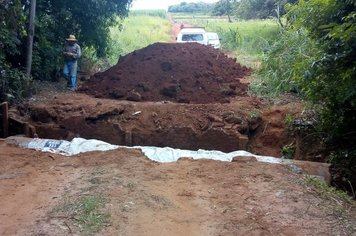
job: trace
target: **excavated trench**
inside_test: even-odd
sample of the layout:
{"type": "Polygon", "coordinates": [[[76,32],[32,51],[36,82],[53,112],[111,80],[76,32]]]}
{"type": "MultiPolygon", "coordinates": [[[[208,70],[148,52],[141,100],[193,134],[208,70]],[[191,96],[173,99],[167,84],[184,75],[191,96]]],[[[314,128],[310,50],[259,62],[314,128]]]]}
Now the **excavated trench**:
{"type": "MultiPolygon", "coordinates": [[[[238,150],[247,150],[249,141],[248,134],[252,130],[251,122],[243,118],[241,114],[235,114],[227,105],[224,109],[221,104],[211,105],[197,105],[166,103],[137,103],[114,101],[102,100],[89,97],[85,95],[60,97],[47,104],[38,104],[30,107],[30,122],[36,129],[37,135],[42,138],[64,139],[69,140],[75,137],[82,137],[88,139],[96,139],[119,145],[134,146],[138,145],[163,147],[167,146],[175,148],[194,150],[200,149],[217,150],[228,152],[238,150]]],[[[254,125],[255,129],[260,125],[254,125]]]]}
{"type": "Polygon", "coordinates": [[[218,50],[198,44],[174,44],[156,43],[119,59],[118,63],[107,71],[95,74],[82,84],[79,89],[80,93],[63,95],[43,104],[34,104],[29,107],[29,122],[35,126],[39,137],[69,140],[78,136],[89,139],[93,138],[120,145],[139,145],[177,148],[195,150],[199,149],[216,150],[227,152],[238,150],[248,150],[267,155],[279,156],[281,146],[289,141],[286,135],[284,124],[284,115],[277,112],[278,119],[276,123],[265,127],[266,119],[250,116],[256,110],[260,110],[264,107],[258,99],[247,96],[247,84],[240,81],[250,74],[251,70],[239,64],[233,59],[229,58],[218,50]]]}
{"type": "MultiPolygon", "coordinates": [[[[226,131],[227,130],[210,128],[206,131],[202,133],[197,133],[190,127],[179,127],[161,130],[159,131],[147,131],[133,130],[127,131],[122,129],[119,124],[108,122],[99,122],[95,124],[82,123],[79,129],[70,125],[64,128],[63,126],[37,126],[38,136],[45,138],[62,139],[65,137],[64,139],[70,139],[72,133],[74,136],[89,139],[98,139],[113,144],[128,146],[147,146],[168,147],[192,150],[204,149],[209,150],[218,150],[226,152],[229,152],[237,150],[246,150],[247,148],[248,137],[240,134],[226,131]]],[[[66,121],[76,123],[79,119],[73,118],[66,121]]]]}
{"type": "Polygon", "coordinates": [[[118,101],[110,99],[100,99],[81,94],[64,94],[44,103],[32,104],[19,112],[28,115],[28,122],[35,127],[38,137],[46,138],[70,140],[76,137],[101,140],[113,144],[131,146],[141,145],[146,146],[168,147],[193,150],[203,149],[210,150],[217,150],[228,152],[239,150],[245,150],[262,155],[280,156],[281,147],[291,143],[285,124],[286,111],[272,109],[261,113],[258,117],[251,117],[251,112],[264,106],[257,99],[246,97],[242,100],[227,104],[183,104],[159,102],[140,102],[118,101]]]}

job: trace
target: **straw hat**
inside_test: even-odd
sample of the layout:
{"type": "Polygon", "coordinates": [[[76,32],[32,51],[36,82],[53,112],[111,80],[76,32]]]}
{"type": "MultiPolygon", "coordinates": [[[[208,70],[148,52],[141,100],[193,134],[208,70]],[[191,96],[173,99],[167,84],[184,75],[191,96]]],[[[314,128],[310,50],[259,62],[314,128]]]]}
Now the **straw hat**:
{"type": "Polygon", "coordinates": [[[77,40],[75,36],[73,35],[69,35],[69,37],[65,40],[70,41],[76,42],[77,40]]]}

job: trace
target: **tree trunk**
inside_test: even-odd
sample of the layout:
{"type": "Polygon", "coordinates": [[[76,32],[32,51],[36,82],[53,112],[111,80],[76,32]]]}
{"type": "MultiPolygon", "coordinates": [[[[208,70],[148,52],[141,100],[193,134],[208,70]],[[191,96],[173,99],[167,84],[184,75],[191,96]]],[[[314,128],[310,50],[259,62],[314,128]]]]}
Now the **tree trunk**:
{"type": "Polygon", "coordinates": [[[36,7],[36,0],[31,0],[30,14],[28,32],[27,53],[26,66],[26,74],[28,78],[29,78],[31,74],[32,60],[33,46],[33,42],[35,26],[34,21],[35,21],[36,7]]]}
{"type": "Polygon", "coordinates": [[[277,8],[275,11],[276,11],[278,21],[282,29],[283,29],[285,28],[283,23],[281,19],[280,12],[281,5],[281,1],[278,1],[277,8]]]}

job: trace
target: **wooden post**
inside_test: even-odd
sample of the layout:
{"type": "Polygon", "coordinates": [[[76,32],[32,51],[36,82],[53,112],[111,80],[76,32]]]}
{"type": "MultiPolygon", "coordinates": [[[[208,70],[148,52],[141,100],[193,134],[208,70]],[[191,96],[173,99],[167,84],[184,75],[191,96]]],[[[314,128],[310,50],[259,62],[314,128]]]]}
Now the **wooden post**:
{"type": "Polygon", "coordinates": [[[8,130],[9,126],[8,117],[8,104],[9,103],[5,102],[1,104],[0,105],[2,113],[2,124],[3,134],[3,138],[9,137],[8,136],[8,130]]]}
{"type": "Polygon", "coordinates": [[[26,74],[28,78],[30,77],[31,73],[32,62],[33,46],[33,41],[35,32],[35,24],[36,6],[36,0],[31,0],[30,11],[29,23],[28,34],[27,52],[26,65],[26,74]]]}

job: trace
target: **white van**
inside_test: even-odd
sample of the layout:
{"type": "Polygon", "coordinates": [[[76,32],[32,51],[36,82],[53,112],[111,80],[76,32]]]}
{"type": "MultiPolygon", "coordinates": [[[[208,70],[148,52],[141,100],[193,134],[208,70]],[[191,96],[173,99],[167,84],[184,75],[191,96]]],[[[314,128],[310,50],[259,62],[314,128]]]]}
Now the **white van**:
{"type": "Polygon", "coordinates": [[[207,32],[208,45],[210,45],[216,49],[219,49],[221,46],[220,40],[218,34],[214,32],[207,32]]]}
{"type": "Polygon", "coordinates": [[[181,29],[181,30],[177,36],[177,43],[181,43],[196,42],[204,45],[208,45],[208,40],[206,32],[204,29],[205,28],[197,28],[193,27],[191,28],[185,28],[181,29]]]}
{"type": "Polygon", "coordinates": [[[177,36],[177,43],[183,43],[194,42],[199,43],[205,45],[210,45],[218,50],[221,46],[218,34],[213,32],[206,32],[204,28],[192,27],[190,28],[185,28],[181,29],[181,30],[177,36]]]}

